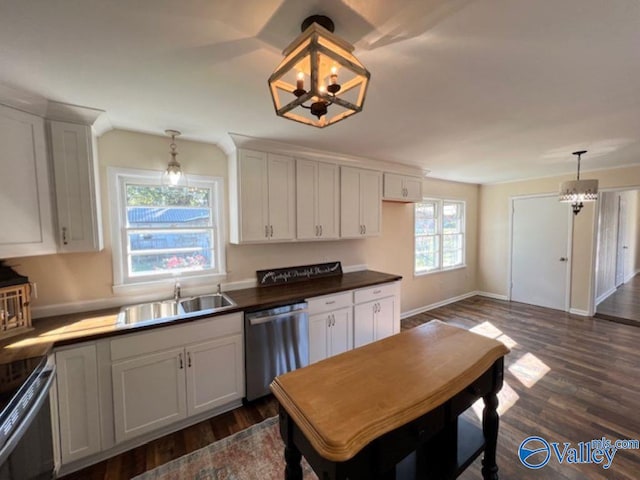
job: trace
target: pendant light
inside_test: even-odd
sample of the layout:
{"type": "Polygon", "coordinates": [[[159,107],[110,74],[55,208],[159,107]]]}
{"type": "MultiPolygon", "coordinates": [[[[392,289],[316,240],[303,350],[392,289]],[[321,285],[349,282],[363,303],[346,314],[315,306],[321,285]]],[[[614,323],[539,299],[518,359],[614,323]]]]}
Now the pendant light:
{"type": "Polygon", "coordinates": [[[363,106],[370,74],[358,59],[352,53],[355,47],[333,33],[335,23],[329,18],[322,15],[314,15],[305,19],[301,26],[302,33],[283,51],[284,58],[268,80],[275,109],[277,115],[302,123],[320,128],[331,125],[361,111],[363,106]]]}
{"type": "Polygon", "coordinates": [[[577,179],[569,181],[562,182],[560,188],[559,201],[572,204],[573,213],[577,215],[583,207],[583,202],[597,201],[598,195],[598,179],[580,180],[580,167],[581,155],[587,153],[586,149],[571,153],[577,156],[577,179]]]}
{"type": "Polygon", "coordinates": [[[176,137],[181,135],[181,132],[176,130],[165,130],[165,134],[171,137],[170,151],[171,157],[165,170],[162,177],[162,184],[167,186],[176,187],[182,187],[186,186],[186,178],[183,172],[180,164],[176,158],[178,154],[175,139],[176,137]]]}

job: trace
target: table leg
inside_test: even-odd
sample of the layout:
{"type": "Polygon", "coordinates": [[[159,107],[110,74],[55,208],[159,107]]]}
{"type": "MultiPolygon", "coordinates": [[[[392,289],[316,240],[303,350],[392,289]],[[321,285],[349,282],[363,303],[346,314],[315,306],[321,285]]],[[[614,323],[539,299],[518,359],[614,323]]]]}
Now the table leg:
{"type": "Polygon", "coordinates": [[[282,406],[279,406],[279,425],[281,437],[285,445],[284,454],[285,462],[285,469],[284,476],[285,480],[302,480],[303,476],[301,464],[301,460],[302,456],[300,451],[294,442],[294,430],[296,427],[295,423],[282,406]]]}
{"type": "Polygon", "coordinates": [[[482,474],[484,480],[498,480],[498,467],[496,461],[496,453],[499,423],[499,416],[497,411],[498,403],[497,393],[501,389],[503,382],[503,360],[502,358],[494,363],[493,369],[494,373],[491,391],[483,397],[484,405],[482,425],[485,442],[484,456],[482,462],[482,474]]]}
{"type": "Polygon", "coordinates": [[[284,455],[286,464],[285,469],[285,480],[303,480],[303,475],[301,465],[301,454],[295,445],[290,445],[285,447],[284,455]]]}

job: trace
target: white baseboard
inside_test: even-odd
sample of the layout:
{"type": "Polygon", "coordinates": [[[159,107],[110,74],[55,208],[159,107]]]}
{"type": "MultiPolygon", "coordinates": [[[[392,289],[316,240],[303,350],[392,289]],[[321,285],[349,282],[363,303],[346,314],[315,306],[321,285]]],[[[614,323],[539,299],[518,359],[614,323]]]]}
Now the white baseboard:
{"type": "Polygon", "coordinates": [[[571,308],[569,311],[569,313],[575,315],[588,317],[591,316],[588,311],[583,310],[579,309],[571,308]]]}
{"type": "Polygon", "coordinates": [[[599,304],[611,295],[616,292],[616,287],[614,286],[603,294],[596,298],[595,302],[596,306],[599,304]]]}
{"type": "Polygon", "coordinates": [[[637,275],[638,275],[639,272],[640,274],[640,270],[636,270],[636,271],[631,273],[625,277],[624,282],[625,283],[629,282],[632,279],[637,275]]]}
{"type": "Polygon", "coordinates": [[[477,295],[493,299],[507,301],[509,300],[509,297],[506,295],[499,294],[488,292],[479,291],[478,290],[477,295]]]}
{"type": "Polygon", "coordinates": [[[476,291],[472,291],[458,296],[449,298],[438,302],[405,312],[401,313],[401,319],[407,318],[411,316],[416,315],[440,307],[463,300],[474,296],[479,293],[476,291]]]}

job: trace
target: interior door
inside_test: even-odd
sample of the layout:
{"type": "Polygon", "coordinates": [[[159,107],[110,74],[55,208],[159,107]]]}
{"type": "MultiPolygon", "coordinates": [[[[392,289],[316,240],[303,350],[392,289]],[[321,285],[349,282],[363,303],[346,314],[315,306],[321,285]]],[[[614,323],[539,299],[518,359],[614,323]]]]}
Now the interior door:
{"type": "Polygon", "coordinates": [[[556,196],[512,199],[512,244],[511,267],[511,300],[561,310],[568,310],[569,306],[568,298],[569,242],[569,235],[571,224],[570,210],[567,205],[559,202],[556,196]]]}
{"type": "Polygon", "coordinates": [[[615,286],[618,287],[624,283],[625,273],[625,266],[626,260],[625,255],[627,250],[626,241],[626,220],[627,216],[626,211],[626,202],[623,195],[618,195],[618,222],[617,239],[616,262],[615,286]]]}

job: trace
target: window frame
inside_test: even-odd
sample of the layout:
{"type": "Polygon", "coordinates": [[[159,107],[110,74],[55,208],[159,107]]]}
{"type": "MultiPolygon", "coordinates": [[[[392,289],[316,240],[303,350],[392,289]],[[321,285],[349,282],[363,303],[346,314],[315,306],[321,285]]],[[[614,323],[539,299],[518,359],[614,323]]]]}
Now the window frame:
{"type": "MultiPolygon", "coordinates": [[[[189,174],[188,181],[189,186],[209,189],[211,202],[210,206],[212,218],[218,220],[210,227],[204,227],[212,229],[214,262],[217,268],[204,270],[172,272],[160,274],[131,276],[128,271],[127,246],[127,222],[125,185],[133,183],[140,185],[162,185],[161,175],[158,171],[112,167],[108,167],[108,177],[113,274],[113,290],[115,294],[142,293],[151,293],[160,284],[172,285],[177,280],[190,286],[209,284],[226,276],[225,244],[226,240],[225,230],[224,179],[220,177],[193,175],[189,174]]],[[[180,227],[175,230],[182,230],[187,227],[180,227]]]]}
{"type": "Polygon", "coordinates": [[[414,203],[413,216],[413,270],[414,276],[420,276],[459,269],[466,268],[466,220],[467,216],[466,211],[466,201],[461,199],[424,197],[421,202],[414,203]],[[437,238],[438,248],[438,267],[430,269],[418,271],[416,268],[416,250],[417,244],[416,240],[418,236],[416,233],[416,209],[418,205],[426,203],[434,203],[436,212],[436,233],[433,235],[420,235],[423,236],[432,236],[437,238]],[[462,259],[461,263],[446,267],[443,267],[444,253],[444,235],[443,230],[444,208],[445,204],[456,204],[461,206],[461,219],[460,232],[454,235],[462,235],[462,245],[461,249],[462,259]]]}

